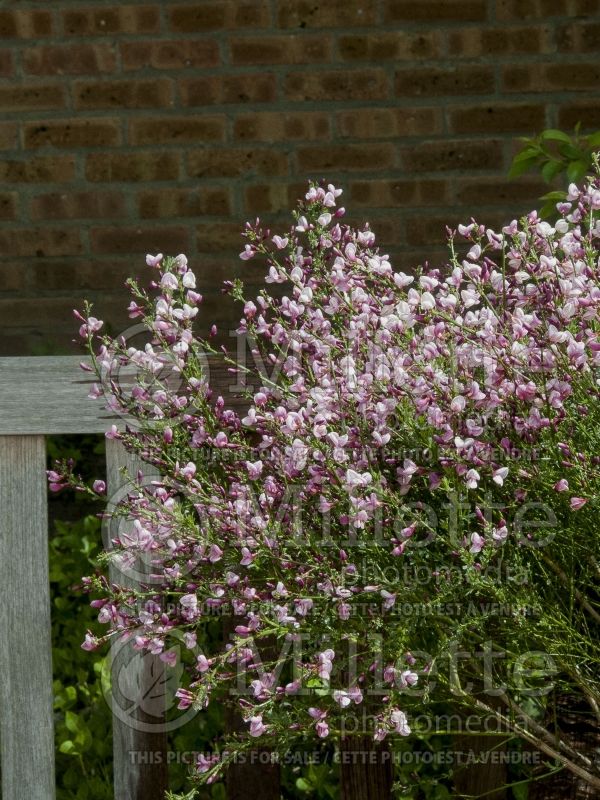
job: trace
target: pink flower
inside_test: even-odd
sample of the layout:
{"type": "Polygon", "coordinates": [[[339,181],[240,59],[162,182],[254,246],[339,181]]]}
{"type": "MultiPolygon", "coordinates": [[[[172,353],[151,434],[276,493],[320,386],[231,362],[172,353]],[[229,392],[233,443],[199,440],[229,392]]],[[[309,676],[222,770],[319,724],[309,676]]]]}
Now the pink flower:
{"type": "Polygon", "coordinates": [[[568,490],[569,489],[569,485],[567,480],[565,479],[561,479],[556,483],[555,483],[553,488],[558,492],[563,492],[568,490]]]}
{"type": "Polygon", "coordinates": [[[148,266],[156,268],[159,267],[164,255],[160,253],[155,256],[148,254],[146,256],[146,263],[148,266]]]}
{"type": "Polygon", "coordinates": [[[570,500],[570,505],[572,510],[578,510],[584,506],[588,501],[586,498],[578,497],[572,497],[570,500]]]}
{"type": "Polygon", "coordinates": [[[267,726],[263,722],[262,715],[257,715],[249,718],[248,723],[249,721],[250,727],[249,732],[250,736],[256,738],[262,736],[268,730],[267,726]]]}
{"type": "Polygon", "coordinates": [[[469,549],[471,553],[476,554],[480,552],[483,548],[485,544],[485,539],[477,533],[473,533],[470,538],[471,542],[471,546],[469,549]]]}

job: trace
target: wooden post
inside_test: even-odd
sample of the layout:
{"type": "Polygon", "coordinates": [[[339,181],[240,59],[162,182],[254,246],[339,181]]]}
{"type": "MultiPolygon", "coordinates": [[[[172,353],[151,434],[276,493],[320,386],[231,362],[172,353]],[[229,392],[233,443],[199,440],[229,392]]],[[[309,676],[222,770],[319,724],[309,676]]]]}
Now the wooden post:
{"type": "Polygon", "coordinates": [[[52,800],[55,796],[53,709],[48,549],[47,495],[45,440],[43,436],[0,436],[0,727],[3,800],[52,800]]]}
{"type": "MultiPolygon", "coordinates": [[[[112,651],[113,758],[114,762],[114,800],[163,800],[168,786],[166,721],[163,708],[161,716],[160,700],[152,700],[152,715],[148,715],[144,710],[147,698],[152,692],[160,694],[165,675],[165,665],[156,655],[136,653],[130,644],[116,644],[112,651]]],[[[107,439],[106,444],[107,478],[108,497],[114,496],[123,485],[123,477],[119,470],[124,467],[133,478],[144,465],[147,472],[149,467],[133,455],[129,454],[118,440],[107,439]]],[[[141,583],[111,567],[110,578],[121,585],[138,587],[141,583]]],[[[139,564],[136,569],[142,571],[144,566],[139,564]]]]}

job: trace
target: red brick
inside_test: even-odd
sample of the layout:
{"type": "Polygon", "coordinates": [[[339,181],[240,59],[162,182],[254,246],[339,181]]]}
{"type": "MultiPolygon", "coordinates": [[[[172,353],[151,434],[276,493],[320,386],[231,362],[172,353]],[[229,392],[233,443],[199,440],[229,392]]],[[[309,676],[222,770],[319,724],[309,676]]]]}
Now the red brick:
{"type": "Polygon", "coordinates": [[[484,169],[503,169],[503,159],[501,142],[494,140],[463,140],[451,141],[446,140],[439,142],[422,143],[404,150],[402,160],[406,169],[415,172],[435,172],[451,170],[469,171],[484,169]]]}
{"type": "Polygon", "coordinates": [[[540,195],[547,191],[547,187],[541,179],[530,179],[525,176],[516,181],[510,181],[504,176],[500,176],[493,179],[459,179],[454,182],[455,198],[459,203],[476,208],[487,206],[499,206],[506,208],[518,204],[532,208],[537,205],[540,195]]]}
{"type": "Polygon", "coordinates": [[[158,108],[171,106],[173,101],[173,86],[170,79],[154,79],[154,80],[95,82],[75,82],[73,91],[75,108],[80,109],[113,108],[119,109],[130,108],[158,108]]]}
{"type": "Polygon", "coordinates": [[[463,23],[469,21],[484,21],[487,15],[486,0],[417,0],[386,0],[384,10],[384,21],[389,22],[426,22],[437,23],[452,22],[463,23]]]}
{"type": "Polygon", "coordinates": [[[18,123],[14,122],[7,122],[3,123],[0,123],[0,150],[8,150],[17,148],[18,123]]]}
{"type": "Polygon", "coordinates": [[[600,129],[600,103],[592,101],[588,101],[561,105],[558,112],[558,122],[560,129],[570,131],[574,129],[577,123],[581,123],[581,127],[582,131],[592,132],[600,129]]]}
{"type": "Polygon", "coordinates": [[[485,105],[456,108],[452,108],[448,111],[449,129],[451,133],[512,133],[516,132],[534,134],[543,129],[546,123],[545,116],[546,111],[544,105],[530,104],[517,105],[501,104],[489,104],[485,105]]]}
{"type": "MultiPolygon", "coordinates": [[[[507,219],[506,211],[499,211],[495,209],[486,210],[485,215],[474,215],[472,206],[461,208],[454,207],[442,215],[435,213],[430,215],[423,211],[417,216],[411,216],[406,219],[406,239],[408,244],[414,246],[427,246],[431,251],[431,245],[446,243],[447,238],[446,226],[454,228],[461,223],[468,223],[472,217],[476,216],[477,221],[497,230],[506,225],[507,219]]],[[[523,209],[522,213],[531,209],[523,209]]]]}
{"type": "Polygon", "coordinates": [[[222,114],[218,116],[170,118],[159,118],[143,119],[137,118],[129,122],[129,144],[138,145],[167,144],[180,142],[191,143],[201,143],[205,141],[223,141],[225,137],[225,118],[222,114]]]}
{"type": "Polygon", "coordinates": [[[0,219],[6,220],[11,219],[15,219],[17,214],[17,207],[18,195],[13,192],[2,191],[0,194],[0,219]]]}
{"type": "Polygon", "coordinates": [[[265,112],[257,113],[242,114],[235,119],[234,128],[234,138],[243,141],[282,142],[293,140],[315,140],[328,139],[330,135],[330,123],[327,114],[322,112],[265,112]]]}
{"type": "Polygon", "coordinates": [[[72,181],[75,176],[75,158],[71,156],[53,156],[51,157],[28,157],[26,161],[16,160],[8,160],[0,161],[0,181],[8,183],[63,183],[72,181]]]}
{"type": "Polygon", "coordinates": [[[323,62],[331,59],[332,45],[330,37],[322,36],[285,34],[277,36],[246,37],[230,40],[230,62],[237,66],[242,65],[287,64],[303,64],[323,62]]]}
{"type": "Polygon", "coordinates": [[[393,31],[382,33],[355,34],[340,36],[338,42],[338,46],[341,58],[346,61],[420,60],[425,59],[440,58],[442,51],[442,35],[438,32],[426,32],[412,33],[401,31],[393,31]]]}
{"type": "Polygon", "coordinates": [[[227,216],[231,214],[232,206],[231,193],[228,188],[206,186],[189,189],[171,189],[167,191],[143,191],[138,197],[139,217],[148,219],[157,218],[197,217],[208,215],[227,216]]]}
{"type": "Polygon", "coordinates": [[[66,104],[64,87],[59,85],[14,85],[0,86],[0,110],[5,111],[25,111],[31,109],[51,109],[64,108],[66,104]]]}
{"type": "Polygon", "coordinates": [[[93,252],[100,254],[117,254],[134,253],[143,254],[150,252],[160,251],[170,254],[175,254],[188,251],[190,243],[190,233],[188,228],[184,226],[176,226],[158,227],[154,225],[150,227],[135,226],[121,227],[108,227],[92,228],[90,232],[90,241],[93,252]]]}
{"type": "Polygon", "coordinates": [[[218,2],[204,2],[191,5],[183,5],[172,8],[169,13],[169,22],[171,30],[182,33],[201,31],[212,31],[222,29],[229,29],[266,28],[270,23],[269,3],[265,0],[254,0],[250,2],[239,2],[235,0],[222,0],[218,2]]]}
{"type": "Polygon", "coordinates": [[[329,100],[370,100],[387,99],[389,93],[387,76],[383,69],[371,69],[299,72],[288,73],[285,77],[285,94],[288,99],[296,101],[329,100]]]}
{"type": "Polygon", "coordinates": [[[86,161],[86,179],[93,182],[128,182],[177,180],[179,176],[179,156],[175,153],[153,152],[139,152],[123,153],[97,153],[88,155],[86,161]]]}
{"type": "Polygon", "coordinates": [[[583,63],[579,62],[567,63],[532,64],[525,66],[507,66],[502,69],[502,87],[504,91],[515,92],[558,92],[573,91],[596,90],[600,82],[600,65],[596,62],[583,63]]]}
{"type": "Polygon", "coordinates": [[[0,258],[8,258],[38,256],[38,257],[49,256],[74,255],[81,254],[83,250],[78,229],[70,228],[33,228],[29,227],[8,229],[4,227],[0,231],[0,258]]]}
{"type": "Polygon", "coordinates": [[[127,209],[124,195],[120,192],[98,191],[59,193],[55,192],[38,195],[33,198],[30,203],[30,215],[32,220],[63,219],[112,218],[121,218],[127,213],[127,209]]]}
{"type": "Polygon", "coordinates": [[[11,38],[28,39],[48,36],[53,33],[52,17],[49,11],[39,10],[24,10],[10,11],[0,11],[0,38],[11,38]]]}
{"type": "Polygon", "coordinates": [[[236,104],[273,102],[276,97],[276,78],[273,74],[255,75],[245,75],[214,76],[182,80],[179,85],[183,105],[192,107],[219,104],[236,104]]]}
{"type": "Polygon", "coordinates": [[[377,23],[376,3],[360,0],[330,0],[325,3],[320,3],[313,0],[278,0],[278,13],[277,17],[279,26],[283,28],[316,28],[314,29],[345,27],[360,27],[373,25],[377,23]]]}
{"type": "Polygon", "coordinates": [[[195,40],[161,41],[150,41],[146,40],[122,43],[120,47],[122,66],[124,71],[129,71],[150,68],[158,70],[181,69],[218,66],[219,62],[219,52],[217,40],[211,39],[193,39],[195,40]]]}
{"type": "Polygon", "coordinates": [[[160,27],[160,11],[158,5],[120,5],[122,6],[66,10],[62,12],[63,29],[65,34],[79,36],[125,34],[144,34],[157,32],[160,27]]]}
{"type": "Polygon", "coordinates": [[[517,54],[549,53],[553,51],[553,30],[548,26],[524,27],[516,27],[512,26],[508,28],[488,28],[484,29],[468,28],[447,31],[448,53],[452,56],[467,58],[496,55],[502,57],[517,54]]]}
{"type": "Polygon", "coordinates": [[[14,67],[13,62],[13,56],[11,51],[7,49],[0,51],[0,77],[6,78],[12,76],[14,67]]]}
{"type": "Polygon", "coordinates": [[[38,122],[24,123],[24,143],[26,148],[34,148],[48,145],[65,148],[78,147],[113,146],[121,144],[120,122],[116,120],[100,119],[85,120],[71,119],[62,121],[52,120],[46,120],[38,122]]]}
{"type": "Polygon", "coordinates": [[[367,108],[336,112],[336,117],[338,130],[341,137],[350,138],[392,138],[423,135],[430,136],[442,132],[442,110],[438,108],[417,107],[415,108],[367,108]]]}
{"type": "Polygon", "coordinates": [[[110,45],[102,44],[65,45],[43,46],[23,50],[22,60],[24,72],[36,75],[75,75],[114,72],[116,65],[116,59],[114,51],[110,45]]]}
{"type": "Polygon", "coordinates": [[[349,187],[349,196],[352,207],[387,208],[385,207],[440,205],[448,200],[448,187],[446,181],[436,180],[427,180],[411,181],[402,179],[392,180],[369,180],[352,182],[349,187]]]}
{"type": "Polygon", "coordinates": [[[288,159],[286,154],[280,151],[268,149],[249,148],[245,149],[235,148],[220,150],[206,148],[201,150],[194,150],[189,153],[187,159],[187,175],[192,178],[229,177],[238,177],[253,174],[272,176],[279,176],[288,174],[288,159]]]}
{"type": "Polygon", "coordinates": [[[407,69],[396,71],[395,94],[400,97],[464,95],[469,94],[486,94],[494,92],[494,69],[490,66],[471,65],[458,67],[407,69]]]}
{"type": "Polygon", "coordinates": [[[301,172],[360,171],[378,172],[393,166],[395,159],[395,147],[391,144],[375,144],[369,143],[360,145],[346,144],[341,145],[333,144],[298,148],[297,153],[298,168],[301,172]]]}

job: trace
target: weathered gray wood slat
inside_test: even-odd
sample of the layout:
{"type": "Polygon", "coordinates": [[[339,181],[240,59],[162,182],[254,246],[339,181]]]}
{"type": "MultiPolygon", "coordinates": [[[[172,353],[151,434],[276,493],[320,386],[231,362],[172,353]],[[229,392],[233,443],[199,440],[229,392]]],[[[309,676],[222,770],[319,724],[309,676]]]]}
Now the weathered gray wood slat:
{"type": "Polygon", "coordinates": [[[0,730],[2,765],[2,800],[52,800],[55,796],[50,604],[49,588],[46,459],[44,436],[0,436],[0,730]]]}
{"type": "MultiPolygon", "coordinates": [[[[83,371],[79,366],[80,362],[90,360],[67,356],[46,357],[0,357],[0,435],[32,434],[101,433],[109,429],[113,423],[122,429],[127,422],[105,408],[101,400],[94,401],[88,397],[90,388],[95,379],[94,374],[83,371]]],[[[236,408],[244,407],[244,402],[239,393],[235,391],[236,377],[231,374],[220,358],[211,356],[207,360],[210,384],[215,396],[222,393],[228,407],[236,408]]]]}
{"type": "MultiPolygon", "coordinates": [[[[124,645],[116,643],[112,650],[113,749],[115,800],[163,800],[168,785],[167,762],[167,740],[164,723],[160,718],[161,710],[156,700],[152,700],[152,713],[148,714],[148,696],[160,694],[166,668],[157,656],[135,652],[129,643],[124,645]]],[[[143,466],[145,475],[149,474],[150,467],[128,452],[119,441],[106,440],[107,479],[109,509],[124,494],[122,486],[127,485],[120,471],[124,466],[133,478],[143,466]]],[[[139,581],[111,566],[109,579],[121,585],[135,587],[139,586],[139,581]]],[[[136,575],[147,573],[149,569],[139,562],[135,567],[136,575]]],[[[104,541],[105,548],[110,544],[104,541]]]]}

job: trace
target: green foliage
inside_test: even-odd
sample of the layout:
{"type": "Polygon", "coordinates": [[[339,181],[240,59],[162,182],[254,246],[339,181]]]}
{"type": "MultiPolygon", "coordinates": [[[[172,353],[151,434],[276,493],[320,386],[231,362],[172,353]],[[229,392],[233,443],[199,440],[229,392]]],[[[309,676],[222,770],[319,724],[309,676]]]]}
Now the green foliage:
{"type": "MultiPolygon", "coordinates": [[[[572,136],[558,129],[546,129],[537,136],[532,138],[522,137],[518,140],[523,143],[522,149],[514,156],[509,172],[509,178],[515,178],[529,171],[539,172],[546,183],[551,184],[560,176],[562,184],[581,181],[592,169],[594,152],[600,147],[600,131],[584,135],[580,134],[581,123],[578,123],[572,136]]],[[[564,190],[556,189],[540,197],[545,202],[540,211],[541,217],[548,218],[555,210],[555,204],[565,199],[566,194],[564,190]]]]}

